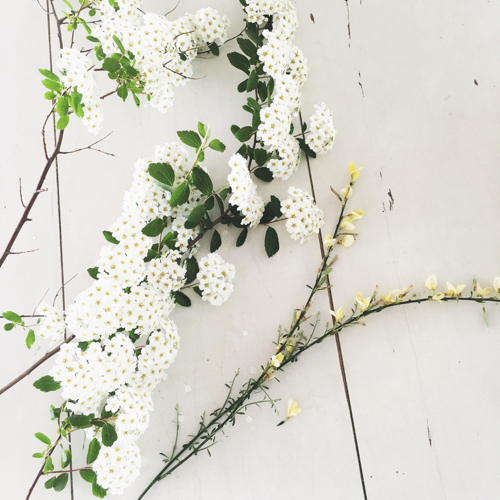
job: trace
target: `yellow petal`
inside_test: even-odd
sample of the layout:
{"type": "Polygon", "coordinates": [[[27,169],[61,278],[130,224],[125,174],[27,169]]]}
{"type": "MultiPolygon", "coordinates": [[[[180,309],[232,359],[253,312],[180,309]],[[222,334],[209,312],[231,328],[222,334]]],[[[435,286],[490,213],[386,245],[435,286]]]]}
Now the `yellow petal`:
{"type": "Polygon", "coordinates": [[[298,405],[297,401],[291,400],[290,399],[288,403],[287,418],[289,418],[298,415],[301,411],[301,410],[298,405]]]}
{"type": "Polygon", "coordinates": [[[355,241],[354,237],[351,235],[346,235],[340,242],[344,247],[348,247],[352,245],[355,241]]]}
{"type": "Polygon", "coordinates": [[[435,275],[430,275],[425,282],[425,287],[429,289],[434,291],[436,287],[437,283],[437,279],[435,275]]]}

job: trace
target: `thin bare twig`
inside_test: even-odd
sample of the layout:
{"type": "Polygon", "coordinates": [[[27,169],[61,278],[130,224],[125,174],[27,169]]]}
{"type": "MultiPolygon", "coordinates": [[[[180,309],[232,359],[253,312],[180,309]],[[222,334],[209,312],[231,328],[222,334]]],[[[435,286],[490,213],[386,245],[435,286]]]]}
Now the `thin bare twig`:
{"type": "Polygon", "coordinates": [[[103,141],[113,133],[111,132],[108,134],[103,138],[93,143],[86,147],[71,151],[61,151],[60,154],[70,154],[82,151],[87,149],[91,150],[112,156],[116,156],[114,154],[110,153],[97,149],[93,148],[93,146],[103,141]]]}
{"type": "Polygon", "coordinates": [[[57,298],[62,289],[71,281],[78,275],[78,273],[76,274],[62,285],[57,292],[54,298],[53,302],[53,306],[54,306],[57,298]]]}
{"type": "Polygon", "coordinates": [[[22,182],[20,177],[19,180],[19,187],[20,199],[22,204],[25,209],[26,207],[26,205],[24,203],[22,193],[22,182]]]}
{"type": "Polygon", "coordinates": [[[72,341],[75,337],[75,335],[72,335],[69,337],[55,348],[49,352],[41,358],[29,368],[24,372],[9,383],[0,390],[0,395],[2,394],[15,385],[34,371],[38,367],[42,364],[49,359],[60,350],[61,346],[72,341]]]}
{"type": "Polygon", "coordinates": [[[35,249],[33,250],[24,251],[18,252],[9,252],[9,254],[14,255],[20,254],[31,253],[38,251],[39,251],[39,249],[35,249]]]}
{"type": "Polygon", "coordinates": [[[166,69],[184,78],[192,80],[199,80],[205,78],[205,76],[197,78],[184,75],[172,69],[165,65],[164,64],[165,69],[166,69]]]}
{"type": "Polygon", "coordinates": [[[178,0],[178,1],[174,8],[165,14],[165,17],[176,10],[180,3],[180,0],[178,0]]]}

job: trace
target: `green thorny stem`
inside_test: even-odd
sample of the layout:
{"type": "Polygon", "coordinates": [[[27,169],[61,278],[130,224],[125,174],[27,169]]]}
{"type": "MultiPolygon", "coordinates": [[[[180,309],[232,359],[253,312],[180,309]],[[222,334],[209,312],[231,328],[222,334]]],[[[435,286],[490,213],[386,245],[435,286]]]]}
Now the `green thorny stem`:
{"type": "MultiPolygon", "coordinates": [[[[268,362],[257,379],[252,378],[242,386],[239,397],[235,399],[230,398],[234,380],[229,387],[229,393],[222,407],[212,413],[213,417],[206,425],[203,416],[198,433],[176,453],[174,449],[171,455],[164,460],[166,464],[137,499],[141,500],[152,487],[152,486],[173,472],[191,457],[207,449],[215,444],[215,435],[229,423],[235,423],[236,415],[240,413],[249,405],[248,401],[253,393],[259,389],[265,392],[263,384],[277,372],[283,370],[288,363],[296,361],[299,356],[312,347],[323,342],[326,338],[331,337],[347,327],[363,324],[360,320],[370,315],[392,307],[418,303],[428,301],[435,302],[433,294],[426,297],[403,300],[404,296],[397,297],[395,302],[385,303],[381,300],[376,300],[374,293],[367,309],[359,312],[354,308],[351,317],[343,322],[336,322],[332,328],[327,328],[324,334],[311,341],[312,336],[308,339],[302,335],[299,330],[302,323],[307,320],[306,314],[313,302],[316,292],[326,289],[323,285],[325,276],[328,275],[330,266],[334,263],[335,259],[330,259],[334,246],[330,246],[327,251],[318,270],[314,285],[306,302],[299,314],[295,312],[290,331],[283,336],[284,340],[279,340],[276,355],[283,354],[284,358],[278,365],[268,362]]],[[[438,301],[469,301],[481,303],[490,302],[500,302],[498,295],[490,298],[478,297],[443,296],[438,301]]],[[[338,236],[348,199],[344,198],[333,238],[338,236]]],[[[268,402],[273,402],[270,397],[268,402]]]]}

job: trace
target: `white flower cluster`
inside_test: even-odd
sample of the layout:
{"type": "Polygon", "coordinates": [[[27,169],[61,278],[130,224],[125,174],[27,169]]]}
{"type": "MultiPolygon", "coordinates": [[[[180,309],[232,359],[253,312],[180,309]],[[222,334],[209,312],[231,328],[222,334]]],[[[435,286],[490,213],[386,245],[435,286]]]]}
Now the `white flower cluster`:
{"type": "Polygon", "coordinates": [[[287,217],[286,226],[288,231],[294,240],[300,240],[300,243],[311,240],[319,231],[324,222],[324,214],[322,210],[318,208],[311,196],[304,190],[290,186],[288,193],[291,197],[281,202],[281,210],[284,216],[287,217]]]}
{"type": "Polygon", "coordinates": [[[233,286],[232,281],[235,276],[235,269],[234,265],[225,262],[219,254],[215,253],[211,253],[199,261],[199,271],[196,277],[200,283],[199,287],[202,292],[202,296],[203,300],[207,300],[213,305],[219,306],[227,300],[233,291],[233,286]]]}
{"type": "Polygon", "coordinates": [[[306,142],[316,154],[320,155],[325,153],[333,148],[336,135],[336,131],[333,124],[333,115],[324,102],[320,106],[315,104],[316,113],[310,117],[310,132],[306,139],[306,142]]]}
{"type": "Polygon", "coordinates": [[[264,142],[265,145],[272,149],[278,149],[285,141],[289,134],[291,123],[291,115],[289,109],[284,105],[274,101],[269,107],[264,108],[260,110],[261,123],[258,128],[257,137],[264,142]]]}
{"type": "Polygon", "coordinates": [[[64,315],[57,307],[51,306],[46,303],[41,303],[36,310],[37,314],[45,316],[45,318],[36,331],[36,337],[41,339],[44,338],[51,338],[53,344],[64,336],[65,328],[64,315]]]}
{"type": "Polygon", "coordinates": [[[300,147],[298,141],[293,136],[289,135],[278,150],[279,154],[279,158],[272,159],[267,163],[267,167],[272,171],[275,178],[280,178],[283,180],[287,180],[298,169],[300,161],[300,147]]]}
{"type": "Polygon", "coordinates": [[[96,134],[100,131],[102,127],[103,115],[100,100],[95,91],[95,76],[93,71],[91,71],[92,64],[89,58],[77,50],[70,48],[65,48],[60,50],[61,58],[57,65],[63,72],[61,80],[67,88],[74,87],[82,96],[82,100],[84,116],[83,121],[87,125],[89,132],[96,134]]]}
{"type": "Polygon", "coordinates": [[[232,194],[229,200],[230,204],[238,207],[238,210],[245,216],[241,223],[248,225],[252,228],[258,224],[264,212],[264,200],[257,190],[257,186],[253,182],[248,171],[246,161],[240,154],[235,154],[230,158],[229,165],[231,168],[231,173],[228,177],[228,181],[231,189],[232,194]]]}
{"type": "Polygon", "coordinates": [[[179,251],[170,251],[159,258],[151,262],[147,272],[148,282],[154,286],[160,294],[170,295],[171,292],[179,290],[184,285],[185,279],[186,269],[178,264],[178,260],[182,257],[179,251]]]}
{"type": "Polygon", "coordinates": [[[140,9],[143,0],[116,0],[117,10],[106,0],[102,0],[100,24],[93,28],[93,36],[99,39],[106,55],[111,55],[118,50],[113,38],[114,35],[120,40],[126,50],[135,55],[135,69],[141,72],[137,79],[143,83],[145,93],[149,95],[148,105],[164,112],[173,104],[173,86],[184,85],[193,73],[192,62],[195,58],[199,49],[211,43],[223,44],[226,40],[229,22],[226,16],[220,16],[216,10],[209,8],[202,9],[193,14],[187,14],[174,21],[169,21],[163,16],[152,13],[143,13],[140,9]]]}

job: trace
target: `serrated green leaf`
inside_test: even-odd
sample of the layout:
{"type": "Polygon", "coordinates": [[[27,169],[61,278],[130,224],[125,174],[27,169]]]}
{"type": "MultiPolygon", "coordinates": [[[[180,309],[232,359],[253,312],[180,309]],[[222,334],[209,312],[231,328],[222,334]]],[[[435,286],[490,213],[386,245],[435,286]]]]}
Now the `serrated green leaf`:
{"type": "Polygon", "coordinates": [[[248,233],[248,228],[244,228],[240,233],[237,239],[236,243],[236,247],[240,247],[245,243],[248,233]]]}
{"type": "Polygon", "coordinates": [[[201,138],[197,132],[193,131],[178,131],[177,134],[180,140],[185,144],[196,149],[197,149],[201,146],[202,142],[201,138]]]}
{"type": "Polygon", "coordinates": [[[281,204],[280,200],[275,196],[271,194],[271,206],[274,213],[277,218],[278,218],[282,217],[281,204]]]}
{"type": "Polygon", "coordinates": [[[220,247],[222,243],[222,240],[220,235],[218,231],[214,230],[211,240],[210,245],[210,252],[212,253],[217,251],[220,247]]]}
{"type": "Polygon", "coordinates": [[[35,341],[35,337],[34,330],[30,329],[28,333],[25,341],[28,349],[30,349],[32,345],[33,345],[35,341]]]}
{"type": "Polygon", "coordinates": [[[96,473],[93,470],[89,469],[79,470],[81,478],[83,479],[87,482],[92,483],[95,477],[96,477],[96,473]]]}
{"type": "Polygon", "coordinates": [[[23,324],[24,324],[21,317],[19,315],[12,311],[7,311],[3,313],[2,314],[2,315],[5,319],[14,323],[23,324]]]}
{"type": "Polygon", "coordinates": [[[49,437],[48,437],[44,434],[40,432],[36,432],[38,433],[35,433],[35,437],[44,443],[44,444],[51,445],[51,441],[49,437]]]}
{"type": "Polygon", "coordinates": [[[58,119],[56,127],[59,130],[63,130],[67,127],[70,118],[69,115],[64,115],[66,116],[62,116],[58,119]]]}
{"type": "Polygon", "coordinates": [[[120,69],[121,65],[119,61],[115,59],[110,57],[106,57],[103,62],[102,65],[102,69],[109,72],[116,72],[120,69]]]}
{"type": "Polygon", "coordinates": [[[189,198],[190,191],[188,182],[186,180],[176,188],[173,192],[170,201],[170,206],[173,207],[181,205],[187,202],[189,198]]]}
{"type": "Polygon", "coordinates": [[[241,128],[234,134],[236,138],[237,139],[241,142],[246,142],[252,137],[254,132],[253,128],[249,126],[246,126],[241,128]]]}
{"type": "Polygon", "coordinates": [[[60,82],[60,81],[59,77],[49,70],[45,69],[39,69],[39,72],[44,76],[47,78],[56,82],[60,82]]]}
{"type": "Polygon", "coordinates": [[[118,244],[120,243],[113,235],[111,231],[103,231],[102,233],[107,241],[114,244],[118,244]]]}
{"type": "Polygon", "coordinates": [[[266,231],[265,240],[265,249],[268,256],[270,259],[274,255],[279,251],[279,239],[276,231],[270,225],[266,231]]]}
{"type": "Polygon", "coordinates": [[[60,382],[56,382],[50,375],[45,375],[47,376],[42,377],[33,383],[33,386],[43,392],[52,392],[57,390],[61,388],[60,382]]]}
{"type": "Polygon", "coordinates": [[[220,140],[216,139],[214,139],[209,143],[209,147],[214,150],[220,152],[224,152],[226,148],[226,147],[220,140]]]}
{"type": "Polygon", "coordinates": [[[211,179],[208,173],[201,168],[197,166],[192,169],[191,178],[194,185],[200,192],[206,196],[210,196],[213,191],[213,184],[211,179]]]}
{"type": "Polygon", "coordinates": [[[256,70],[252,70],[250,73],[247,83],[246,90],[248,92],[250,92],[256,89],[258,85],[259,79],[256,70]]]}
{"type": "Polygon", "coordinates": [[[100,451],[101,447],[100,443],[99,442],[95,437],[90,443],[88,449],[86,460],[86,463],[89,464],[95,461],[100,451]]]}
{"type": "Polygon", "coordinates": [[[206,134],[207,130],[207,128],[202,122],[198,122],[198,131],[200,136],[204,138],[206,134]]]}
{"type": "Polygon", "coordinates": [[[150,222],[145,226],[144,226],[142,230],[142,234],[147,235],[145,236],[155,237],[161,234],[161,233],[165,227],[165,225],[162,219],[158,218],[150,222]]]}
{"type": "Polygon", "coordinates": [[[274,178],[272,171],[270,170],[266,167],[260,167],[253,171],[253,172],[256,177],[265,182],[271,182],[274,178]]]}
{"type": "Polygon", "coordinates": [[[191,283],[195,280],[197,275],[199,271],[199,266],[197,261],[195,257],[193,257],[195,256],[191,257],[185,261],[186,273],[185,280],[186,278],[186,284],[190,284],[191,283]]]}
{"type": "Polygon", "coordinates": [[[219,56],[220,53],[219,46],[214,42],[210,44],[209,43],[208,47],[211,53],[216,56],[219,56]]]}
{"type": "Polygon", "coordinates": [[[179,291],[174,291],[176,292],[173,292],[174,301],[181,306],[186,307],[190,307],[191,305],[191,301],[189,297],[185,294],[184,293],[179,291]]]}
{"type": "Polygon", "coordinates": [[[259,60],[259,59],[256,46],[251,40],[243,38],[239,38],[238,37],[237,42],[241,49],[248,57],[256,62],[259,60]]]}
{"type": "Polygon", "coordinates": [[[102,429],[102,444],[107,447],[112,446],[117,439],[118,438],[117,433],[115,427],[107,422],[105,422],[104,426],[102,429]]]}
{"type": "Polygon", "coordinates": [[[250,62],[243,54],[236,52],[230,52],[227,56],[231,64],[238,69],[249,75],[250,71],[249,72],[250,62]]]}
{"type": "Polygon", "coordinates": [[[148,172],[151,177],[165,185],[172,186],[175,180],[175,174],[173,168],[167,163],[151,163],[148,168],[148,172]]]}
{"type": "Polygon", "coordinates": [[[92,268],[88,268],[87,271],[90,276],[91,277],[95,280],[99,279],[98,278],[98,271],[99,273],[98,267],[94,267],[92,268]]]}

